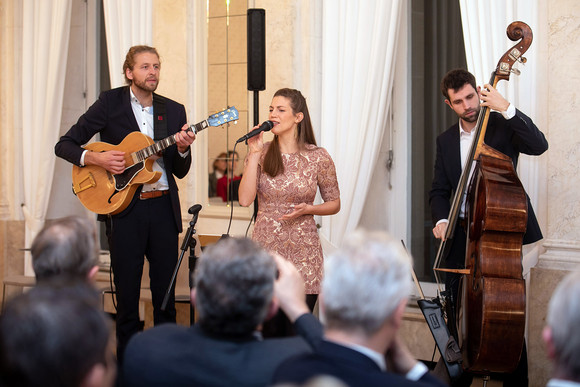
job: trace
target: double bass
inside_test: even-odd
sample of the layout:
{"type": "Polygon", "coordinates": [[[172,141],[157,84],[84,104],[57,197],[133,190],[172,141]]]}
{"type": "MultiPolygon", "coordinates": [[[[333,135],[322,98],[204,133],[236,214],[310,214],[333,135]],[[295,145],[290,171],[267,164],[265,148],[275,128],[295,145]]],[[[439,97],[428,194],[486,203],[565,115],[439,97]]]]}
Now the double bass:
{"type": "MultiPolygon", "coordinates": [[[[482,106],[475,129],[474,140],[453,199],[444,241],[440,244],[433,268],[438,286],[441,292],[439,272],[457,273],[462,276],[457,304],[459,308],[455,316],[447,314],[449,330],[456,334],[461,356],[461,367],[465,371],[487,375],[493,372],[506,373],[514,371],[518,364],[524,343],[525,315],[525,284],[522,274],[522,243],[527,221],[527,203],[525,191],[517,175],[511,158],[485,144],[484,140],[490,113],[489,108],[482,106]],[[446,254],[456,227],[463,195],[467,190],[467,209],[465,269],[448,269],[439,267],[441,260],[446,254]],[[476,165],[470,180],[472,165],[476,165]]],[[[520,73],[512,66],[518,61],[525,62],[524,54],[532,43],[532,29],[525,23],[517,21],[510,24],[507,29],[509,39],[517,42],[501,57],[489,83],[495,88],[500,80],[508,81],[511,72],[520,73]]]]}

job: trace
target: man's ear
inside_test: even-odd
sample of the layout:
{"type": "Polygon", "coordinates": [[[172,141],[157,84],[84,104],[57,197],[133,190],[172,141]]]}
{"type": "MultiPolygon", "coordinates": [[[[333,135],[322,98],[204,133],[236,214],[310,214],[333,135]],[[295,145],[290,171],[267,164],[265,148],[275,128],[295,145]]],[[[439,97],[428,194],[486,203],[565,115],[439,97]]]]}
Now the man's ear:
{"type": "Polygon", "coordinates": [[[445,99],[445,102],[452,110],[453,108],[449,100],[447,99],[445,99]]]}
{"type": "Polygon", "coordinates": [[[104,364],[98,363],[91,368],[81,383],[81,387],[95,387],[102,386],[106,385],[105,381],[107,370],[104,364]]]}
{"type": "Polygon", "coordinates": [[[551,327],[547,326],[545,326],[542,332],[542,336],[546,349],[547,356],[551,359],[554,359],[556,354],[555,351],[553,340],[553,335],[551,327]]]}
{"type": "Polygon", "coordinates": [[[400,302],[393,313],[392,318],[393,326],[397,329],[401,326],[403,318],[404,313],[407,305],[407,298],[402,299],[400,302]]]}
{"type": "Polygon", "coordinates": [[[99,268],[98,265],[94,265],[89,271],[87,275],[87,280],[90,282],[96,282],[96,276],[98,272],[99,268]]]}
{"type": "Polygon", "coordinates": [[[279,302],[277,298],[275,297],[273,297],[268,307],[268,311],[266,317],[264,321],[268,321],[269,320],[275,316],[279,309],[279,302]]]}

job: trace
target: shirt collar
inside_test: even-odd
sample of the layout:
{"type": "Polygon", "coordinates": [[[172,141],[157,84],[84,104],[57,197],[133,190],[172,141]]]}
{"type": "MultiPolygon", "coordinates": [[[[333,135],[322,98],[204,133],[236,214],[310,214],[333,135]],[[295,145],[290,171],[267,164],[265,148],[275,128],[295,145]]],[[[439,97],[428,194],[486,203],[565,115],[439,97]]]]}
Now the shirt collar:
{"type": "Polygon", "coordinates": [[[555,379],[550,379],[547,384],[546,387],[575,387],[580,386],[580,383],[566,380],[558,379],[553,378],[555,379]]]}
{"type": "Polygon", "coordinates": [[[462,126],[461,124],[461,120],[459,120],[459,131],[460,137],[470,137],[473,135],[474,131],[473,129],[471,132],[469,132],[465,131],[462,126]]]}
{"type": "Polygon", "coordinates": [[[384,356],[380,353],[373,350],[367,347],[355,344],[339,343],[338,344],[356,351],[368,357],[375,362],[382,371],[386,371],[386,364],[384,356]]]}
{"type": "Polygon", "coordinates": [[[129,87],[130,93],[130,97],[131,103],[142,109],[143,109],[148,112],[151,112],[153,107],[153,106],[144,107],[136,97],[133,92],[131,88],[132,87],[129,87]]]}

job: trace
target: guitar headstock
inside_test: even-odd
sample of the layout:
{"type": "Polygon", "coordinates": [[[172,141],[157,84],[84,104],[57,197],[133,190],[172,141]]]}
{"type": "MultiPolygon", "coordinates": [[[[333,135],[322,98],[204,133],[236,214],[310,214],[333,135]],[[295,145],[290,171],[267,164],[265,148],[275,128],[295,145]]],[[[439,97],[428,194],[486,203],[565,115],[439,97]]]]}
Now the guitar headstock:
{"type": "Polygon", "coordinates": [[[219,126],[229,122],[239,120],[239,115],[238,110],[233,106],[229,108],[217,113],[213,114],[208,117],[207,121],[210,126],[219,126]]]}

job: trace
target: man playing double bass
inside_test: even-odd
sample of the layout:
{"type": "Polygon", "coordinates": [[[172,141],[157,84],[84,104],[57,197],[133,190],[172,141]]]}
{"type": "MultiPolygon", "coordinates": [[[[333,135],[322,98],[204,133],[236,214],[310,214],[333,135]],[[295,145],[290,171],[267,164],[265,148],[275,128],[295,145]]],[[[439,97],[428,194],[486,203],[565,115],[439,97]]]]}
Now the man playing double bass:
{"type": "MultiPolygon", "coordinates": [[[[483,89],[477,86],[473,75],[464,69],[455,69],[447,73],[442,80],[440,87],[446,103],[458,116],[459,121],[437,137],[437,148],[432,185],[429,195],[433,224],[433,233],[436,238],[444,240],[447,229],[451,198],[458,186],[462,170],[466,163],[470,148],[475,137],[474,132],[481,107],[484,106],[495,111],[490,114],[484,143],[510,157],[516,169],[519,154],[540,155],[548,149],[548,144],[544,136],[531,119],[513,106],[494,88],[488,84],[484,85],[483,89]]],[[[463,268],[465,263],[466,243],[466,231],[465,194],[462,200],[459,217],[451,245],[445,258],[447,268],[463,268]]],[[[528,208],[527,228],[523,238],[523,244],[535,243],[543,237],[528,197],[528,208]]],[[[520,374],[517,381],[503,381],[506,386],[527,385],[527,361],[525,349],[515,374],[520,374]]],[[[446,289],[451,289],[453,302],[457,300],[460,275],[448,273],[446,277],[446,289]]]]}

